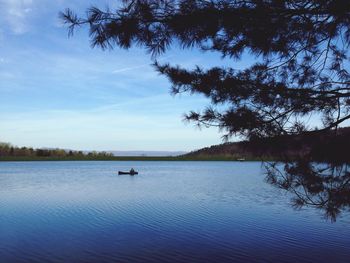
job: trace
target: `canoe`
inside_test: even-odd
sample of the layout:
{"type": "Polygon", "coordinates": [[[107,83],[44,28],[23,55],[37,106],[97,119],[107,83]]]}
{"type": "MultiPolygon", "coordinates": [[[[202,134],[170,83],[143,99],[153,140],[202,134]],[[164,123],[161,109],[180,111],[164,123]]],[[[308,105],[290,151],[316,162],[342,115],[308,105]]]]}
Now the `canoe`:
{"type": "Polygon", "coordinates": [[[128,172],[118,171],[118,175],[136,175],[139,173],[135,171],[136,172],[128,172]]]}

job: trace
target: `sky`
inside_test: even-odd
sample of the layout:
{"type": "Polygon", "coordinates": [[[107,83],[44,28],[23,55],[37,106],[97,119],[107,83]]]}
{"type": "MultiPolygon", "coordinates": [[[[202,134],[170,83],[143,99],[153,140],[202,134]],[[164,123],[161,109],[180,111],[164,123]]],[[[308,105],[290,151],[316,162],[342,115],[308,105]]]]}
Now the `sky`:
{"type": "MultiPolygon", "coordinates": [[[[196,128],[193,123],[187,124],[183,122],[183,114],[193,110],[200,110],[209,104],[209,100],[199,95],[183,94],[175,97],[170,94],[170,83],[165,77],[158,74],[151,66],[152,61],[150,55],[140,48],[133,48],[129,50],[115,49],[111,51],[104,51],[98,48],[91,49],[87,31],[83,29],[78,30],[73,37],[68,38],[67,30],[58,17],[58,13],[68,7],[83,14],[87,7],[94,5],[101,7],[109,6],[113,8],[119,1],[55,0],[0,0],[0,141],[9,142],[17,146],[44,147],[54,147],[81,150],[108,150],[129,151],[133,150],[190,151],[222,142],[221,134],[216,128],[202,129],[196,128]]],[[[189,68],[199,65],[205,68],[231,62],[223,61],[217,53],[203,53],[196,50],[180,50],[175,47],[157,58],[160,62],[176,64],[189,68]]]]}

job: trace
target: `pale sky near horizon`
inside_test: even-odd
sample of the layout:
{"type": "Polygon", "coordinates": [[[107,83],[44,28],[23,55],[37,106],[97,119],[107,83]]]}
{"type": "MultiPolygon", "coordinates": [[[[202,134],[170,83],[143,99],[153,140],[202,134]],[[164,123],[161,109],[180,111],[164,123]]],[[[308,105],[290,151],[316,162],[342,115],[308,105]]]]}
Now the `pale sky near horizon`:
{"type": "MultiPolygon", "coordinates": [[[[87,31],[83,29],[78,31],[72,38],[67,38],[67,30],[58,19],[58,12],[68,7],[83,13],[87,7],[96,4],[101,7],[114,4],[119,1],[17,0],[0,0],[0,140],[20,146],[43,147],[53,147],[88,150],[153,150],[172,151],[181,150],[188,151],[222,142],[220,133],[214,128],[198,130],[192,123],[186,125],[182,120],[183,114],[191,110],[200,110],[209,104],[208,99],[197,95],[184,94],[180,96],[171,96],[169,92],[170,84],[166,78],[157,74],[150,65],[152,61],[149,55],[142,49],[103,51],[97,48],[91,49],[87,31]]],[[[196,65],[207,67],[223,64],[219,54],[211,53],[202,53],[197,50],[179,50],[175,48],[157,58],[161,61],[192,68],[196,65]]],[[[238,66],[245,62],[235,62],[238,66]]]]}

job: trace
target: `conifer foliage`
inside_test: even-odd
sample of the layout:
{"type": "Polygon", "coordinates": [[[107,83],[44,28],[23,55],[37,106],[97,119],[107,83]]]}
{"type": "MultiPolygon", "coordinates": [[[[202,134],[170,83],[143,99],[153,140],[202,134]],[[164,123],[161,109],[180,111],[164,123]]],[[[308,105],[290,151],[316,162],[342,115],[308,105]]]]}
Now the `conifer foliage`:
{"type": "Polygon", "coordinates": [[[225,131],[227,136],[238,134],[248,138],[267,137],[285,134],[295,134],[316,130],[336,130],[339,125],[350,118],[350,81],[348,52],[350,41],[350,4],[348,0],[215,0],[126,0],[118,10],[102,10],[95,7],[88,8],[85,16],[80,17],[68,9],[60,14],[72,34],[76,26],[88,26],[92,45],[105,49],[118,47],[127,49],[133,46],[143,47],[154,57],[166,51],[175,43],[184,48],[197,48],[205,52],[214,51],[224,57],[232,58],[232,67],[217,67],[206,69],[200,66],[189,70],[178,65],[174,65],[155,62],[156,70],[168,77],[172,84],[172,93],[202,93],[210,99],[210,106],[200,112],[191,112],[186,115],[186,119],[205,126],[216,126],[225,131]],[[240,70],[234,69],[234,61],[242,59],[242,54],[249,54],[255,58],[255,62],[240,70]],[[316,119],[320,120],[318,127],[309,124],[311,119],[314,124],[316,119]]]}

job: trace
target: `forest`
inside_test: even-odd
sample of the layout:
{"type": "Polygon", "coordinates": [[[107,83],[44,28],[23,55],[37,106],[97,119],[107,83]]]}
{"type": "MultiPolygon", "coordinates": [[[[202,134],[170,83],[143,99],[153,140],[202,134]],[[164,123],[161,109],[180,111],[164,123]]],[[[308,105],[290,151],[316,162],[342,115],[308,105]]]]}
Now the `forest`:
{"type": "Polygon", "coordinates": [[[94,151],[88,152],[84,151],[80,151],[68,150],[56,148],[53,149],[49,148],[39,148],[37,149],[29,147],[19,147],[15,146],[10,143],[0,142],[0,159],[19,159],[17,158],[25,159],[41,159],[45,158],[50,159],[79,159],[77,160],[84,159],[104,159],[113,157],[112,154],[104,151],[100,152],[94,151]]]}

